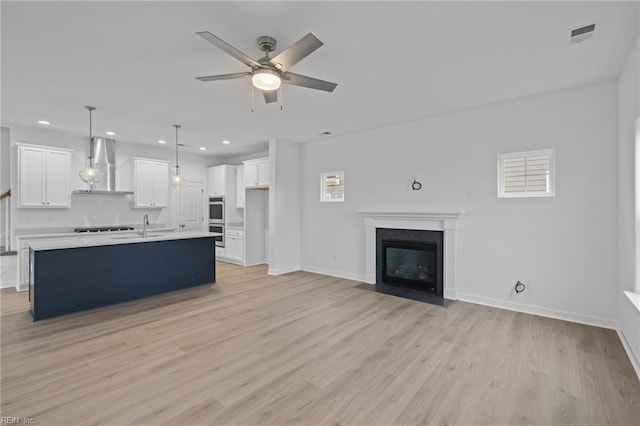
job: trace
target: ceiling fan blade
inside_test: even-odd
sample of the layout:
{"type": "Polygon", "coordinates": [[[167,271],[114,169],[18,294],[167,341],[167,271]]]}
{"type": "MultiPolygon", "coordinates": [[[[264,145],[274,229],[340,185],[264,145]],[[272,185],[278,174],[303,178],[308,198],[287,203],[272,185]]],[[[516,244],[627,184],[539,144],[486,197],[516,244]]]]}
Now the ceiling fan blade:
{"type": "Polygon", "coordinates": [[[312,33],[308,33],[308,34],[270,60],[276,67],[282,71],[285,71],[292,67],[318,48],[324,44],[321,41],[315,37],[312,33]]]}
{"type": "Polygon", "coordinates": [[[217,75],[198,77],[196,77],[197,80],[205,82],[212,81],[225,80],[243,78],[249,77],[252,75],[251,72],[243,72],[241,73],[236,73],[217,75]]]}
{"type": "Polygon", "coordinates": [[[282,76],[282,82],[287,84],[310,88],[324,91],[331,92],[337,87],[337,84],[328,81],[316,79],[311,77],[306,76],[289,72],[285,72],[282,76]]]}
{"type": "Polygon", "coordinates": [[[261,67],[261,64],[221,39],[207,31],[200,32],[195,33],[224,51],[245,64],[253,68],[261,67]]]}
{"type": "Polygon", "coordinates": [[[262,90],[266,104],[277,102],[278,98],[277,90],[270,90],[272,91],[262,90]]]}

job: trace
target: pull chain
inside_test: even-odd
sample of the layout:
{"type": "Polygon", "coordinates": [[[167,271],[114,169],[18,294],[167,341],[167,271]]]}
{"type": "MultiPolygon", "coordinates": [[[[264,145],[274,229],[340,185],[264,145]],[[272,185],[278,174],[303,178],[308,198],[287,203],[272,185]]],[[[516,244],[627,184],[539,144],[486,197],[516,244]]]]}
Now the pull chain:
{"type": "Polygon", "coordinates": [[[280,107],[280,110],[283,111],[283,106],[284,102],[283,95],[283,89],[282,84],[279,88],[280,107]]]}
{"type": "Polygon", "coordinates": [[[251,112],[254,112],[254,88],[253,84],[250,84],[251,92],[251,112]]]}

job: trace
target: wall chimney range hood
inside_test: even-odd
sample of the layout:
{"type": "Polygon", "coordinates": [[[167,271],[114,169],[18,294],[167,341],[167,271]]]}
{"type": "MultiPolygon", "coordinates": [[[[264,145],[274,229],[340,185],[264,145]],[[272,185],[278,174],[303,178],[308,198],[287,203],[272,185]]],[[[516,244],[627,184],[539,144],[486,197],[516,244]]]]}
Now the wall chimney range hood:
{"type": "Polygon", "coordinates": [[[93,189],[79,190],[74,190],[72,194],[81,195],[131,195],[134,191],[116,191],[115,173],[116,169],[115,162],[115,139],[99,137],[93,137],[91,140],[91,149],[93,157],[93,166],[103,172],[103,177],[100,181],[93,184],[93,189]]]}

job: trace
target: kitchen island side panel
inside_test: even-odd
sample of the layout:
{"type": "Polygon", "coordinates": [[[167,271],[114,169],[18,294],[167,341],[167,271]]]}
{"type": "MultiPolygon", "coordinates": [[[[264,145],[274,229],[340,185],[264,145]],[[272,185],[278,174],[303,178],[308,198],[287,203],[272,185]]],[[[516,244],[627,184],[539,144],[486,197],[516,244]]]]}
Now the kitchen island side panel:
{"type": "Polygon", "coordinates": [[[215,245],[213,237],[199,238],[87,247],[32,251],[31,308],[34,321],[162,293],[215,282],[215,245]]]}

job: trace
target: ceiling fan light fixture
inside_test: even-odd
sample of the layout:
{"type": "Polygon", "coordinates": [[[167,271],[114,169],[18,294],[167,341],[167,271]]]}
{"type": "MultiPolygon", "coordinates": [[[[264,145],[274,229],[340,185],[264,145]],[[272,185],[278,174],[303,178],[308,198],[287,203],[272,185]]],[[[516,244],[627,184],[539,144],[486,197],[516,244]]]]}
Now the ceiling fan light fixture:
{"type": "Polygon", "coordinates": [[[269,91],[276,90],[280,87],[281,83],[281,79],[278,72],[267,68],[262,68],[255,71],[252,76],[252,82],[255,87],[261,90],[265,90],[269,91]]]}

